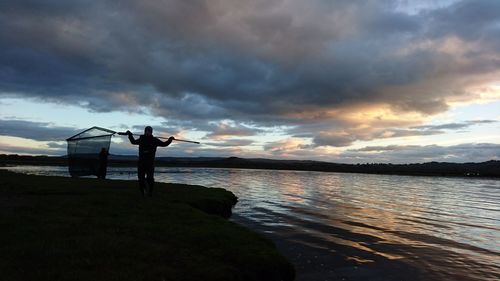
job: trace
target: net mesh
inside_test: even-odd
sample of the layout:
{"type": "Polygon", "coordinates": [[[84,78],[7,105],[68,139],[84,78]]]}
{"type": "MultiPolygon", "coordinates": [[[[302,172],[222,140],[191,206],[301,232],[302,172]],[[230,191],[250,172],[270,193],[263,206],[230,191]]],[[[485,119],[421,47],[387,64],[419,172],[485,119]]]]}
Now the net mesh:
{"type": "Polygon", "coordinates": [[[67,138],[68,169],[71,176],[76,177],[94,175],[98,176],[99,169],[101,162],[100,154],[103,148],[108,152],[109,150],[111,138],[114,132],[109,130],[97,127],[93,127],[78,134],[68,139],[67,138]]]}

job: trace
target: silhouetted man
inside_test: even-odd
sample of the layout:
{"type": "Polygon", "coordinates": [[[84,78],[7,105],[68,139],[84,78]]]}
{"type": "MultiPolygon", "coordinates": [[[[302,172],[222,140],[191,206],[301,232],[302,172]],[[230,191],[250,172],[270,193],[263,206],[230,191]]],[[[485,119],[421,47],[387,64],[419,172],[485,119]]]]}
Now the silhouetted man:
{"type": "Polygon", "coordinates": [[[107,170],[108,156],[109,154],[106,148],[102,148],[99,154],[99,165],[98,169],[97,176],[99,179],[105,179],[106,177],[107,170]]]}
{"type": "Polygon", "coordinates": [[[134,139],[133,134],[129,131],[126,132],[131,143],[135,145],[139,145],[138,177],[140,189],[143,197],[146,191],[151,198],[153,190],[154,182],[154,163],[156,150],[158,146],[165,147],[169,145],[175,139],[172,135],[167,141],[164,142],[153,136],[153,131],[152,127],[148,126],[144,130],[144,135],[141,135],[138,139],[134,139]]]}

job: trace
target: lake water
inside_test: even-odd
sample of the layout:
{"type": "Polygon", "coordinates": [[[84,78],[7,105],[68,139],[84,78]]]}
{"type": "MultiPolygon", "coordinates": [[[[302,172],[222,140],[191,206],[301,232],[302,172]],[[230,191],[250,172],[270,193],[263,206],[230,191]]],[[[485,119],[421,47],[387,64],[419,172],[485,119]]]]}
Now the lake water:
{"type": "MultiPolygon", "coordinates": [[[[156,168],[156,181],[194,184],[228,189],[240,198],[234,210],[233,219],[263,233],[275,241],[279,248],[296,266],[298,280],[500,280],[500,180],[438,177],[428,177],[285,171],[196,168],[156,168]]],[[[66,167],[18,166],[7,169],[34,174],[68,176],[66,167]]],[[[136,180],[136,171],[132,168],[109,168],[107,178],[136,180]]]]}

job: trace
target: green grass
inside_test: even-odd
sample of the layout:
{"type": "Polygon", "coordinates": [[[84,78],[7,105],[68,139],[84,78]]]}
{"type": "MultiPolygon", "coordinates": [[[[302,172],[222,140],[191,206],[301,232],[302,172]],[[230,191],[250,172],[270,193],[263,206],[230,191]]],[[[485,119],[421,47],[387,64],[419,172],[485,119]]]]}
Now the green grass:
{"type": "Polygon", "coordinates": [[[154,198],[141,198],[136,182],[112,180],[76,179],[57,177],[30,176],[0,171],[0,280],[16,280],[176,280],[293,280],[294,270],[290,263],[278,253],[270,241],[247,229],[223,218],[228,216],[232,205],[236,203],[236,196],[225,190],[175,184],[156,184],[154,198]]]}

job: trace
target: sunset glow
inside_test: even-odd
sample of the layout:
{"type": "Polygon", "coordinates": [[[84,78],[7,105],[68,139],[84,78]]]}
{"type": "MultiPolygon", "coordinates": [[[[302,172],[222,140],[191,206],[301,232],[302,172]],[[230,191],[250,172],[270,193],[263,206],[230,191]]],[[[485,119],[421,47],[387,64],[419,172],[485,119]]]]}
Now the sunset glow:
{"type": "MultiPolygon", "coordinates": [[[[26,5],[16,1],[0,5],[0,153],[62,155],[66,153],[65,138],[94,125],[118,131],[129,129],[140,134],[146,125],[153,126],[157,135],[199,140],[203,145],[176,144],[161,152],[160,156],[260,157],[279,159],[306,159],[349,163],[370,162],[486,161],[500,157],[500,1],[294,1],[231,1],[227,0],[205,1],[152,0],[148,1],[100,1],[90,5],[84,1],[67,4],[55,0],[26,5]]],[[[135,154],[134,148],[116,136],[110,153],[135,154]]]]}

